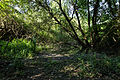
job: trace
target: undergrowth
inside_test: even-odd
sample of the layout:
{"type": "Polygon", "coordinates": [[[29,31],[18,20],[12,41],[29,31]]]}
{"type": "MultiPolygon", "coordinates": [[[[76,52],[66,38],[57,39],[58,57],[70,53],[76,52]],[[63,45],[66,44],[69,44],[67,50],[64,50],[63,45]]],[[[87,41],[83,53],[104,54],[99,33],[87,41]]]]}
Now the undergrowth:
{"type": "Polygon", "coordinates": [[[33,56],[35,54],[33,54],[35,46],[33,42],[32,41],[28,41],[24,39],[15,39],[10,42],[6,41],[0,41],[0,46],[1,44],[0,51],[0,55],[4,57],[11,58],[29,58],[33,56]]]}

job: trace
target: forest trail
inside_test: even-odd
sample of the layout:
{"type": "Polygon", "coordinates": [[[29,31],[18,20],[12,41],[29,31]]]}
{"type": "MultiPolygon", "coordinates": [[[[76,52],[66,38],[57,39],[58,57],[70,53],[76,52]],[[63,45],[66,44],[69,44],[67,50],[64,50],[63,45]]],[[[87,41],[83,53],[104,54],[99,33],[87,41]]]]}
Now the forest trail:
{"type": "Polygon", "coordinates": [[[3,69],[4,71],[4,79],[0,79],[1,80],[48,80],[59,79],[63,79],[63,78],[67,80],[69,80],[69,74],[67,73],[62,72],[63,69],[66,64],[67,66],[67,61],[72,59],[73,57],[69,55],[71,54],[62,54],[54,53],[59,51],[56,50],[55,52],[51,53],[53,52],[49,53],[51,52],[37,53],[33,58],[29,59],[25,59],[25,61],[23,58],[22,62],[19,63],[25,66],[18,68],[20,69],[16,69],[15,66],[9,66],[10,64],[5,68],[3,69]]]}
{"type": "MultiPolygon", "coordinates": [[[[55,45],[55,48],[51,48],[46,50],[46,49],[41,52],[36,52],[35,56],[30,59],[19,59],[14,65],[13,63],[15,62],[2,62],[4,63],[8,64],[7,65],[3,67],[0,71],[0,80],[97,80],[108,78],[105,80],[112,80],[112,79],[106,76],[98,75],[95,79],[91,77],[85,77],[82,79],[81,79],[81,75],[78,74],[82,73],[80,74],[85,73],[83,74],[89,73],[89,69],[88,72],[84,68],[84,67],[88,69],[90,68],[91,70],[91,66],[87,65],[90,61],[91,64],[89,65],[96,65],[91,62],[97,61],[96,62],[96,63],[100,61],[100,62],[104,60],[104,59],[101,54],[95,53],[96,55],[96,57],[94,57],[94,53],[88,54],[84,54],[84,52],[80,52],[79,49],[73,48],[71,48],[67,46],[57,47],[55,45]],[[83,56],[80,54],[83,53],[83,56]],[[83,70],[83,72],[80,71],[83,70]],[[97,77],[100,76],[102,77],[97,77]]],[[[117,74],[112,73],[115,77],[118,77],[115,79],[120,79],[119,76],[117,76],[117,74]]],[[[96,72],[95,73],[93,69],[93,74],[97,73],[96,72]]],[[[98,68],[95,69],[98,70],[98,68]]],[[[98,67],[97,64],[96,66],[98,67]]],[[[0,60],[2,60],[1,58],[0,60]]],[[[102,64],[104,64],[103,62],[102,64]]]]}
{"type": "MultiPolygon", "coordinates": [[[[26,59],[18,60],[17,64],[13,65],[9,64],[8,65],[3,67],[3,68],[0,72],[0,80],[102,80],[100,79],[105,80],[103,79],[110,80],[114,80],[111,77],[105,76],[100,75],[101,71],[97,77],[85,77],[81,78],[81,75],[78,74],[85,72],[85,74],[90,72],[85,70],[84,71],[84,67],[88,69],[92,67],[87,64],[92,60],[91,59],[98,62],[95,63],[100,63],[99,62],[100,60],[100,62],[105,59],[101,56],[103,55],[97,54],[99,55],[95,57],[91,57],[95,55],[93,54],[85,54],[82,56],[79,51],[77,53],[71,54],[70,53],[66,54],[63,54],[63,53],[56,50],[56,52],[62,53],[60,54],[53,52],[47,52],[47,51],[43,53],[36,53],[36,54],[33,58],[29,59],[26,59]],[[83,70],[83,72],[80,71],[83,70]],[[2,74],[2,79],[1,77],[2,74]],[[102,77],[99,77],[100,76],[102,77]]],[[[116,77],[116,80],[118,80],[120,79],[119,75],[112,73],[111,73],[113,76],[113,78],[116,77]]],[[[91,66],[92,65],[96,65],[92,63],[91,61],[91,66]]],[[[93,74],[97,73],[93,71],[93,74]]],[[[98,70],[98,68],[94,68],[97,70],[98,70]]],[[[64,53],[67,53],[67,52],[64,51],[64,53]]],[[[96,66],[98,67],[97,64],[96,66]]]]}
{"type": "MultiPolygon", "coordinates": [[[[58,72],[59,70],[54,71],[56,70],[54,69],[60,67],[58,66],[59,67],[53,66],[51,68],[51,70],[48,69],[47,71],[47,67],[50,67],[51,63],[53,63],[53,65],[57,63],[57,64],[65,61],[66,60],[72,59],[73,58],[68,56],[70,55],[65,54],[67,55],[55,54],[38,54],[38,55],[33,58],[34,59],[25,60],[24,62],[26,67],[25,71],[27,71],[25,73],[27,74],[27,78],[33,80],[52,80],[49,78],[53,78],[56,76],[54,75],[59,75],[55,77],[59,77],[61,76],[57,73],[60,73],[58,72]]],[[[62,73],[61,75],[63,75],[62,73]]],[[[61,77],[62,79],[62,76],[61,77]]]]}

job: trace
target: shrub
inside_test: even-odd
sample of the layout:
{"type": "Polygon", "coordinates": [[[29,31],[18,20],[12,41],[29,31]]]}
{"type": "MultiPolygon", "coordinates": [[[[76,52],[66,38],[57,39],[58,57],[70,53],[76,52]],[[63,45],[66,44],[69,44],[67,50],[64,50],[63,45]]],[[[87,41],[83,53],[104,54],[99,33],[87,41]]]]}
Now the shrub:
{"type": "Polygon", "coordinates": [[[26,58],[34,56],[33,55],[33,54],[35,47],[34,43],[32,41],[28,41],[24,39],[15,39],[10,42],[4,41],[0,41],[0,46],[1,44],[0,51],[0,55],[1,55],[5,57],[12,58],[26,58]]]}

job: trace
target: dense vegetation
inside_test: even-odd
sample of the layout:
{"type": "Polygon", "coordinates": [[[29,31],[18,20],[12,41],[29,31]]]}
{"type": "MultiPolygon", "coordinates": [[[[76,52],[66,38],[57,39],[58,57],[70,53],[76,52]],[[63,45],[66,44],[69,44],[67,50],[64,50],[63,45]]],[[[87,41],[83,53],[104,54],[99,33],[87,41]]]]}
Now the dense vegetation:
{"type": "Polygon", "coordinates": [[[120,39],[120,0],[0,0],[0,80],[16,80],[29,79],[29,80],[33,79],[38,80],[62,80],[60,79],[69,80],[98,80],[119,80],[120,70],[120,39]]]}

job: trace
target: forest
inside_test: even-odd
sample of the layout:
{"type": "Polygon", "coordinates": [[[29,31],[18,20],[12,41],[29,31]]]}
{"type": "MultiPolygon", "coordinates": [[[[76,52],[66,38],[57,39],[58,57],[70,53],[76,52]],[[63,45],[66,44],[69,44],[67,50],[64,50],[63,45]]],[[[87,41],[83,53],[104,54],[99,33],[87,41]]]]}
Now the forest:
{"type": "Polygon", "coordinates": [[[120,80],[120,0],[0,0],[0,80],[120,80]]]}

